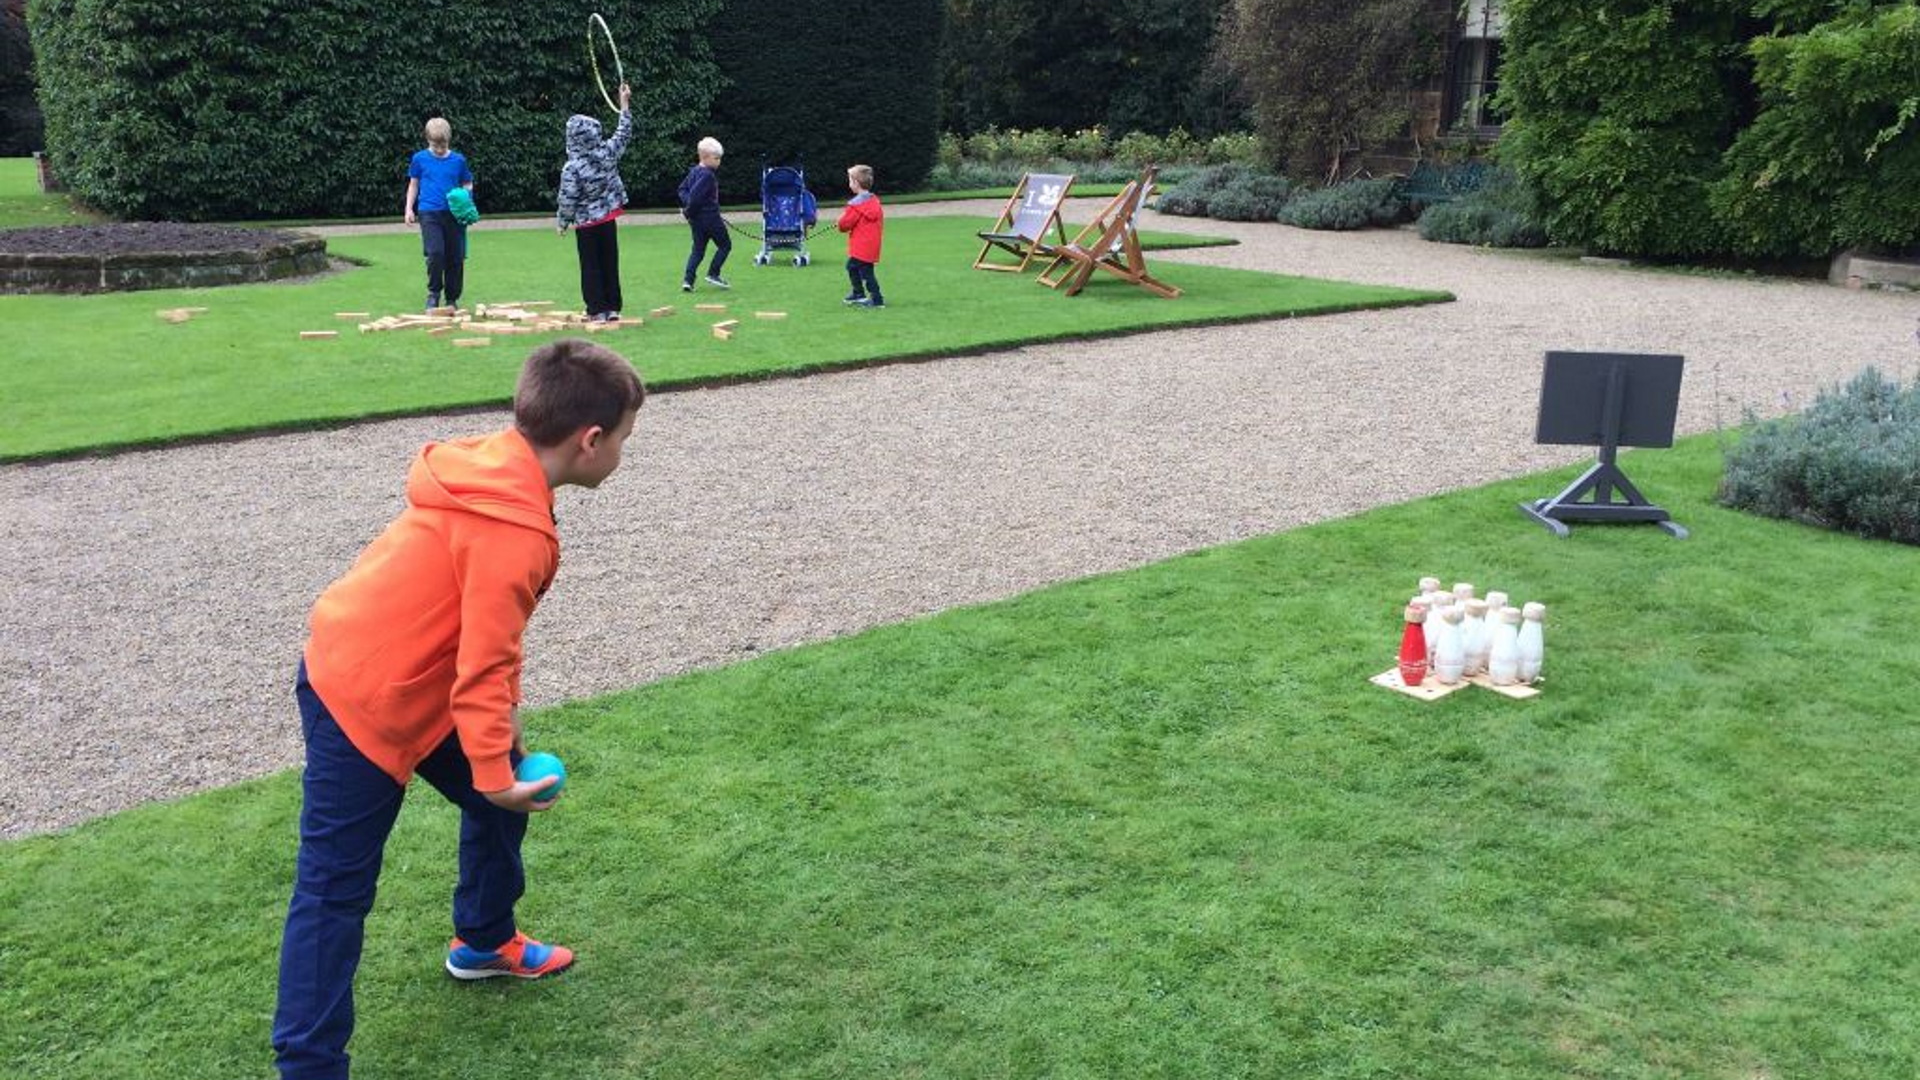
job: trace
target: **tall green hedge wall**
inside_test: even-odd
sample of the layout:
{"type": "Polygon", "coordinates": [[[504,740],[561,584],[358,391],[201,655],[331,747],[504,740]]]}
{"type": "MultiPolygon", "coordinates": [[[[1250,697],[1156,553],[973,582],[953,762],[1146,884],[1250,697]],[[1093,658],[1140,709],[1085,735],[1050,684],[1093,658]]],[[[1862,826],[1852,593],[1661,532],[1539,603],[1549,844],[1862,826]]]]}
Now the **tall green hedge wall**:
{"type": "MultiPolygon", "coordinates": [[[[725,11],[705,28],[714,56],[729,84],[715,100],[712,122],[699,133],[719,137],[728,152],[721,176],[724,197],[757,201],[760,164],[805,164],[808,186],[826,201],[845,192],[845,167],[860,162],[874,167],[878,192],[909,190],[922,182],[936,161],[939,132],[940,51],[945,7],[943,0],[895,0],[886,4],[806,4],[783,0],[726,0],[725,11]]],[[[685,164],[692,164],[691,144],[683,152],[685,164]]]]}
{"type": "Polygon", "coordinates": [[[1608,0],[1504,0],[1508,23],[1501,93],[1510,112],[1499,151],[1541,198],[1551,236],[1558,242],[1631,255],[1658,257],[1822,257],[1856,244],[1899,251],[1920,246],[1920,5],[1913,0],[1608,0]]]}
{"type": "Polygon", "coordinates": [[[705,116],[721,81],[701,33],[722,0],[592,0],[586,3],[533,4],[518,0],[468,0],[464,3],[381,0],[320,0],[298,5],[239,0],[34,0],[29,10],[49,149],[57,173],[86,202],[123,218],[204,220],[400,214],[408,157],[420,146],[423,121],[438,112],[452,123],[455,146],[471,159],[482,211],[550,209],[563,155],[563,121],[575,111],[612,119],[595,89],[586,58],[588,13],[599,10],[613,29],[635,97],[636,138],[625,159],[623,174],[639,186],[678,172],[686,156],[678,138],[705,116]]]}

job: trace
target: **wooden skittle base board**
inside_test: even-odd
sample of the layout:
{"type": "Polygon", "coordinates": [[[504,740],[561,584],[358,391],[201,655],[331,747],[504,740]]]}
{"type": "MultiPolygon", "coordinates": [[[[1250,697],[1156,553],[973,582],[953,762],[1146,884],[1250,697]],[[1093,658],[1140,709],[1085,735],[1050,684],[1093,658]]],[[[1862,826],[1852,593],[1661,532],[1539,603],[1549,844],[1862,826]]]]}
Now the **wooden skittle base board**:
{"type": "Polygon", "coordinates": [[[1367,680],[1374,684],[1423,701],[1439,700],[1470,685],[1479,686],[1512,699],[1521,700],[1537,696],[1542,691],[1536,686],[1518,684],[1507,686],[1495,686],[1485,674],[1464,677],[1461,681],[1451,686],[1443,685],[1430,675],[1418,687],[1408,687],[1401,681],[1397,666],[1367,680]]]}

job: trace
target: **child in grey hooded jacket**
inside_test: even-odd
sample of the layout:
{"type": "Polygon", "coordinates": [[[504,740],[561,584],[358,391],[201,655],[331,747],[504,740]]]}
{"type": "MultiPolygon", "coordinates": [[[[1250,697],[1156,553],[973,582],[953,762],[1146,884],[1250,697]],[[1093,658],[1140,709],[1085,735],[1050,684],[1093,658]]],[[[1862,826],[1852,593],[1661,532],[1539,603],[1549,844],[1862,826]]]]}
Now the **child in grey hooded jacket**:
{"type": "Polygon", "coordinates": [[[576,114],[566,124],[567,162],[563,168],[557,195],[556,227],[562,232],[574,226],[580,265],[582,296],[588,318],[598,322],[618,320],[622,301],[619,277],[617,220],[625,208],[626,191],[619,172],[619,160],[631,139],[630,87],[623,83],[619,89],[620,115],[614,135],[602,142],[600,122],[590,117],[576,114]]]}

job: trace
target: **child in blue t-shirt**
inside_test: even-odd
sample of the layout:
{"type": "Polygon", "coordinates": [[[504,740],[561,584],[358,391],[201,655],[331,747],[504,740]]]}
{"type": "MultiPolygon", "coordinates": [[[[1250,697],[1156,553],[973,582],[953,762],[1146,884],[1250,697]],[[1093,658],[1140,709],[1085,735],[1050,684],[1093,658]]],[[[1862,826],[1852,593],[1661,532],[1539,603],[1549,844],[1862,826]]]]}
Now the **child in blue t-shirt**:
{"type": "Polygon", "coordinates": [[[428,148],[416,152],[410,160],[404,217],[406,224],[420,223],[427,274],[426,308],[457,305],[464,287],[465,228],[451,213],[446,196],[457,187],[471,190],[475,180],[463,155],[450,149],[451,131],[449,121],[436,116],[424,125],[428,148]]]}

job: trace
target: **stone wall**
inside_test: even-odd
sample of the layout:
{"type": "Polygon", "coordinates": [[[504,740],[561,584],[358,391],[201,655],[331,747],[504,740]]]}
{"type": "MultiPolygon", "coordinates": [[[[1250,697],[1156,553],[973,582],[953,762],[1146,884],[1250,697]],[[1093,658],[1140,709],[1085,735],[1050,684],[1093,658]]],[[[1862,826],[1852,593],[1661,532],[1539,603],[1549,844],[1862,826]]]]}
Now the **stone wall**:
{"type": "Polygon", "coordinates": [[[182,253],[156,252],[105,254],[35,253],[0,253],[0,292],[90,293],[171,288],[197,288],[260,282],[321,272],[329,266],[324,238],[308,237],[256,250],[182,253]]]}

